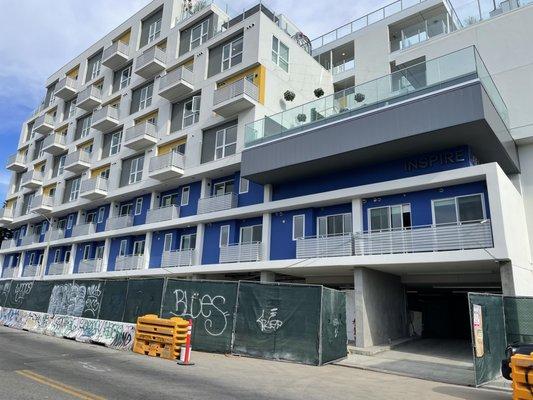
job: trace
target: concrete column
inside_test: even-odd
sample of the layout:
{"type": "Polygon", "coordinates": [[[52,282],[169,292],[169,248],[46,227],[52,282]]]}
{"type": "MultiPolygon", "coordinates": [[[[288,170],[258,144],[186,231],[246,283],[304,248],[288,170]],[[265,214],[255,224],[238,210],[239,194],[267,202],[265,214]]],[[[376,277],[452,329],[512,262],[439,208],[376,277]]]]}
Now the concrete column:
{"type": "Polygon", "coordinates": [[[211,180],[208,178],[202,178],[201,184],[201,188],[200,197],[201,198],[209,197],[211,192],[210,193],[211,185],[211,180]]]}
{"type": "Polygon", "coordinates": [[[262,217],[262,251],[261,260],[270,260],[271,233],[271,213],[265,213],[262,217]]]}
{"type": "Polygon", "coordinates": [[[533,280],[533,271],[517,265],[513,265],[513,260],[500,263],[500,274],[503,294],[507,296],[533,296],[533,289],[530,284],[533,280]]]}
{"type": "Polygon", "coordinates": [[[360,198],[355,198],[357,199],[352,199],[352,220],[353,232],[357,233],[358,232],[362,232],[363,230],[363,214],[362,199],[360,198]]]}
{"type": "Polygon", "coordinates": [[[269,283],[275,282],[275,273],[270,271],[261,271],[260,274],[260,282],[265,283],[269,283]]]}
{"type": "Polygon", "coordinates": [[[119,214],[119,202],[117,201],[113,201],[112,203],[111,201],[110,207],[109,218],[114,218],[118,216],[119,214]]]}
{"type": "Polygon", "coordinates": [[[201,265],[202,263],[203,249],[204,242],[205,224],[198,224],[197,227],[196,235],[196,239],[195,260],[194,265],[201,265]]]}
{"type": "Polygon", "coordinates": [[[354,273],[355,321],[355,336],[356,346],[363,348],[390,343],[391,341],[407,336],[407,325],[405,294],[404,289],[399,276],[385,273],[365,268],[355,268],[354,273]]]}
{"type": "Polygon", "coordinates": [[[152,209],[157,208],[159,205],[160,192],[153,192],[151,193],[150,202],[150,207],[148,208],[152,209]]]}
{"type": "Polygon", "coordinates": [[[149,267],[151,248],[152,244],[153,232],[151,231],[146,233],[145,242],[145,246],[143,262],[143,269],[148,269],[149,267]]]}
{"type": "Polygon", "coordinates": [[[20,256],[17,268],[17,270],[13,276],[18,278],[23,276],[22,275],[24,265],[25,253],[24,251],[20,253],[20,256]]]}
{"type": "Polygon", "coordinates": [[[78,247],[78,245],[77,243],[73,243],[71,247],[70,259],[68,265],[67,272],[69,275],[74,273],[75,263],[76,255],[78,247]]]}
{"type": "Polygon", "coordinates": [[[108,266],[110,249],[111,243],[111,238],[106,238],[105,241],[104,246],[104,250],[102,264],[102,272],[107,271],[108,266]]]}
{"type": "Polygon", "coordinates": [[[264,195],[263,202],[266,203],[272,201],[272,186],[271,184],[268,184],[264,185],[264,195]]]}
{"type": "Polygon", "coordinates": [[[0,279],[3,275],[4,267],[4,262],[6,255],[4,254],[0,254],[0,279]]]}

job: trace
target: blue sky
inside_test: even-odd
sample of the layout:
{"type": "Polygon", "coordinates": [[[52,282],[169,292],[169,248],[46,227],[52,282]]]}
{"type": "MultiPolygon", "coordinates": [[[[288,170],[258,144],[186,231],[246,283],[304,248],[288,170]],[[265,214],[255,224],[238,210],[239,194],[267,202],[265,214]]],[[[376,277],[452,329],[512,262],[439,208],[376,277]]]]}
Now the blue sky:
{"type": "MultiPolygon", "coordinates": [[[[149,2],[149,0],[28,0],[15,1],[10,0],[0,0],[0,75],[0,198],[4,200],[11,173],[3,168],[7,157],[15,152],[23,122],[44,96],[44,83],[46,78],[149,2]]],[[[275,12],[285,14],[306,34],[312,39],[356,18],[392,2],[387,0],[336,0],[334,8],[330,2],[315,1],[307,2],[292,0],[269,0],[265,1],[275,12]]],[[[242,8],[256,4],[259,0],[231,1],[227,2],[231,9],[242,8]]]]}

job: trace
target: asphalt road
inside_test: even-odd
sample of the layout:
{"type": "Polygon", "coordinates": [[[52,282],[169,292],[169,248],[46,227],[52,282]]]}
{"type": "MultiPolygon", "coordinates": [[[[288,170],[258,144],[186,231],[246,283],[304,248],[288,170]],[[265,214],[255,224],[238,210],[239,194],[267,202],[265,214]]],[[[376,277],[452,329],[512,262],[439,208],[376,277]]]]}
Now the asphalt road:
{"type": "Polygon", "coordinates": [[[193,352],[194,366],[182,367],[173,362],[71,341],[0,327],[0,400],[39,399],[69,400],[76,399],[96,400],[107,399],[214,399],[218,400],[233,399],[329,399],[355,399],[359,400],[372,399],[433,399],[506,400],[511,398],[510,394],[473,389],[331,365],[322,367],[316,367],[230,356],[193,352]]]}

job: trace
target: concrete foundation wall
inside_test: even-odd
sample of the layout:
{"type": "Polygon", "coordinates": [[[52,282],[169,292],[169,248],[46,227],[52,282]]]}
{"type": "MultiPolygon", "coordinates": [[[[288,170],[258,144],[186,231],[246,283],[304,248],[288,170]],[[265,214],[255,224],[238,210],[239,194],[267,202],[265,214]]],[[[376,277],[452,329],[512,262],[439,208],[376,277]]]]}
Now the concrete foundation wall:
{"type": "Polygon", "coordinates": [[[405,293],[400,277],[364,268],[355,268],[354,273],[355,311],[356,347],[367,347],[384,344],[407,335],[407,325],[405,293]]]}

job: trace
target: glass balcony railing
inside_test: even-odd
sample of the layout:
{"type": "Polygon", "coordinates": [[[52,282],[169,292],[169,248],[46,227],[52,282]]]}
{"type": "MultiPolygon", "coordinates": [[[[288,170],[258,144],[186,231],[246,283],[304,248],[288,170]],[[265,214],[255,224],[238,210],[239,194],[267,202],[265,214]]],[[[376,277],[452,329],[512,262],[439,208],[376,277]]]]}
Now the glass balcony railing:
{"type": "Polygon", "coordinates": [[[482,84],[504,123],[509,127],[508,109],[475,47],[471,46],[437,58],[411,66],[374,80],[358,85],[319,99],[248,124],[245,129],[245,146],[249,147],[281,138],[293,134],[310,126],[330,122],[336,118],[343,118],[387,106],[396,102],[405,100],[410,97],[428,93],[471,80],[478,79],[482,84]]]}
{"type": "Polygon", "coordinates": [[[472,25],[481,21],[489,19],[513,10],[527,5],[533,3],[533,0],[506,0],[502,1],[500,0],[496,1],[492,0],[475,0],[471,1],[468,1],[455,5],[455,12],[462,28],[472,25]]]}

